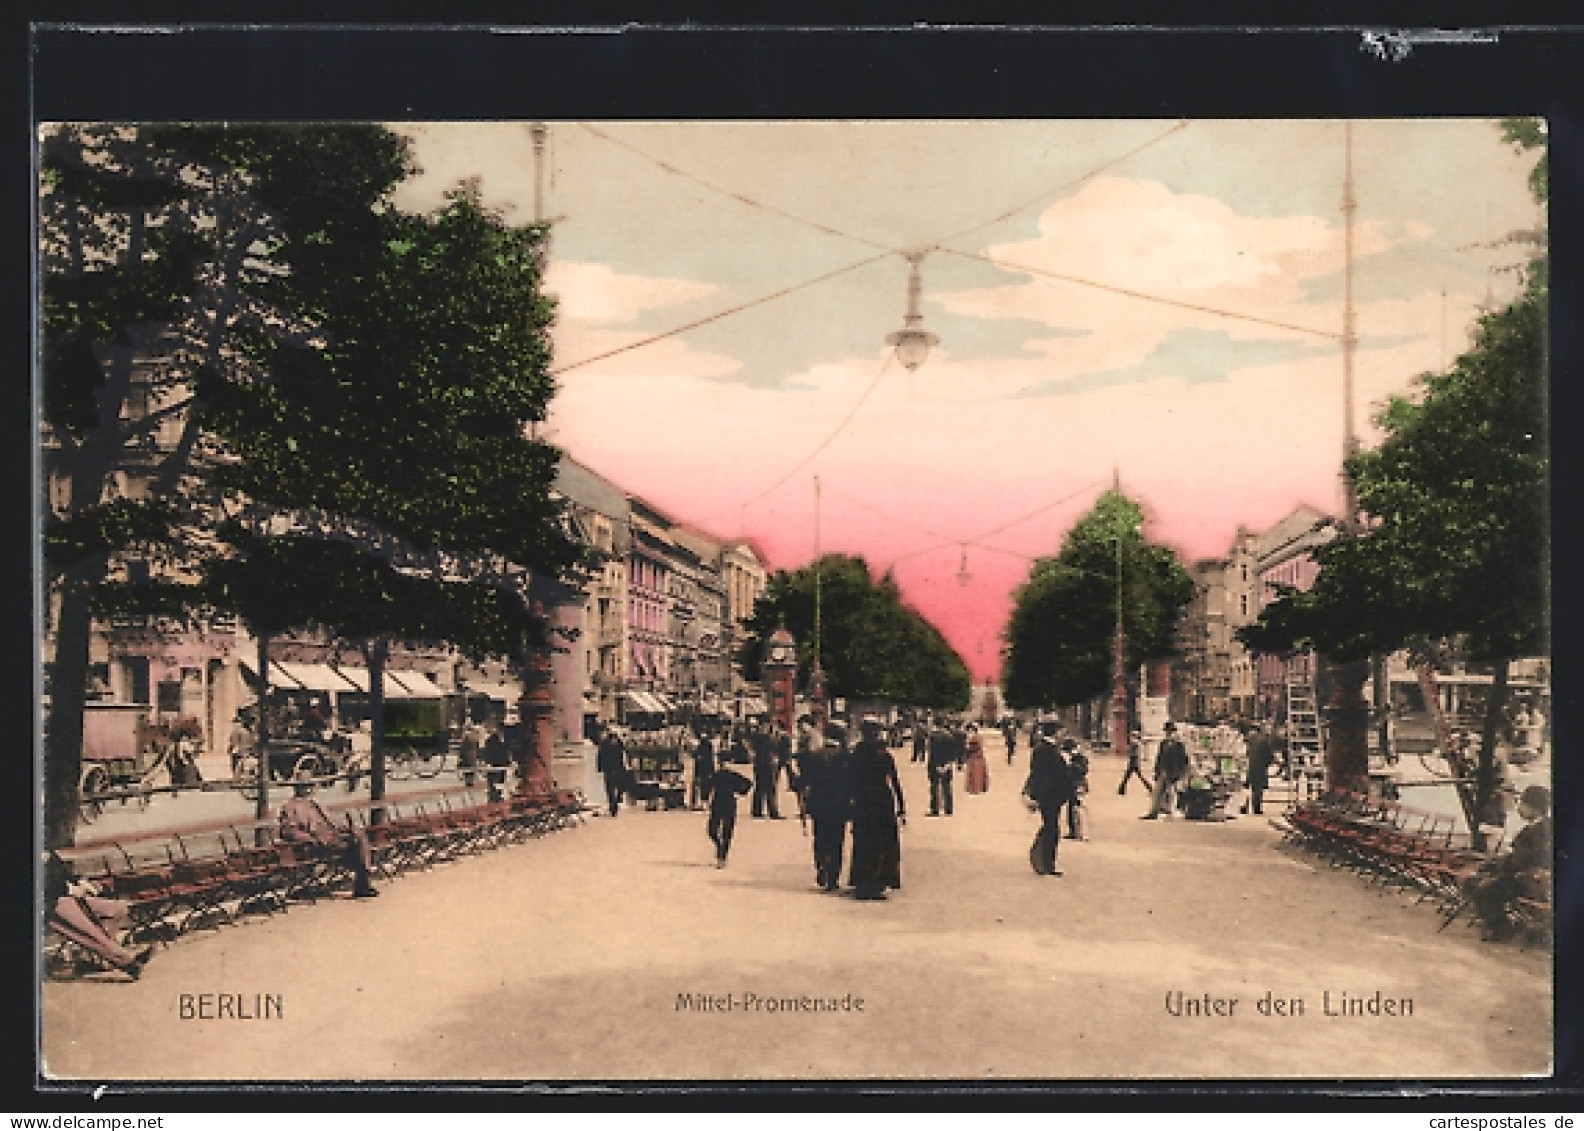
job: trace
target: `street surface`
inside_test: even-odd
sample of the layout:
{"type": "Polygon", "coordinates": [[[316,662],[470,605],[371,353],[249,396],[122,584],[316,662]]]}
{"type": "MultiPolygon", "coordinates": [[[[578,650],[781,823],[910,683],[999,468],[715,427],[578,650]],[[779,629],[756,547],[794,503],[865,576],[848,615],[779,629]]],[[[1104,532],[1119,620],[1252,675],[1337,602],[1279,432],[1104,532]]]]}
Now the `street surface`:
{"type": "Polygon", "coordinates": [[[541,839],[385,882],[378,900],[333,899],[180,940],[156,953],[139,983],[117,977],[45,984],[44,1061],[54,1076],[105,1079],[505,1079],[1502,1077],[1550,1071],[1551,956],[1540,949],[1482,943],[1461,921],[1439,934],[1435,910],[1283,847],[1268,820],[1246,816],[1227,823],[1137,820],[1149,802],[1137,783],[1119,798],[1120,759],[1093,759],[1089,842],[1061,842],[1062,877],[1035,877],[1026,856],[1037,822],[1019,801],[1028,748],[1008,768],[998,735],[986,735],[991,791],[968,797],[958,774],[955,816],[930,819],[924,767],[897,751],[909,808],[903,839],[903,890],[876,904],[815,890],[810,846],[784,793],[782,821],[751,820],[745,798],[728,867],[716,870],[702,812],[629,809],[541,839]],[[1326,1016],[1346,999],[1376,1000],[1398,1002],[1396,1015],[1326,1016]],[[238,995],[229,1013],[259,1014],[260,995],[279,995],[279,1016],[198,1018],[221,1010],[216,994],[238,995]],[[1265,1015],[1258,1004],[1303,999],[1302,1016],[1265,1015]]]}

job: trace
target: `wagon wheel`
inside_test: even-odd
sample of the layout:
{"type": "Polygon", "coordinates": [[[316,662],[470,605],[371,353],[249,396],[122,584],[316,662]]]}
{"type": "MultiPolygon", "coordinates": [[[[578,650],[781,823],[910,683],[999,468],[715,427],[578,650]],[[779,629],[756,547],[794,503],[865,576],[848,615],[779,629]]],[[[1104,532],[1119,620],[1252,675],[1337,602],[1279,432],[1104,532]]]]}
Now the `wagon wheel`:
{"type": "Polygon", "coordinates": [[[108,772],[103,766],[93,765],[84,770],[80,785],[80,819],[86,823],[91,823],[103,813],[103,802],[93,795],[101,794],[110,789],[112,783],[108,772]]]}
{"type": "Polygon", "coordinates": [[[313,754],[304,754],[299,757],[294,764],[291,776],[293,781],[303,781],[316,777],[318,773],[318,757],[313,754]]]}

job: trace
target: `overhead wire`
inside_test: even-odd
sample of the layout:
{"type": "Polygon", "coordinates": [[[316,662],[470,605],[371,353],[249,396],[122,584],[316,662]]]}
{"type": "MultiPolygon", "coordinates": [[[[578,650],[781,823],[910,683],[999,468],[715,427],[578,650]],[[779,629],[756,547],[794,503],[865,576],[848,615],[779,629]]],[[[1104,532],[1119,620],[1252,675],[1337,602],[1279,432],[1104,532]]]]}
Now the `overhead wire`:
{"type": "Polygon", "coordinates": [[[889,253],[894,253],[898,250],[887,245],[837,229],[814,220],[788,212],[731,189],[723,188],[586,123],[578,123],[584,130],[653,164],[669,174],[679,177],[714,193],[829,235],[855,242],[889,253]]]}
{"type": "MultiPolygon", "coordinates": [[[[985,222],[950,234],[925,245],[926,249],[1139,300],[1340,341],[1340,334],[1095,281],[945,246],[949,242],[991,227],[1043,200],[1067,191],[1110,170],[1185,129],[1191,122],[1185,119],[1083,175],[1012,206],[985,222]]],[[[554,369],[551,374],[559,374],[687,332],[905,251],[786,211],[734,190],[726,189],[586,123],[578,123],[586,132],[657,166],[660,170],[747,206],[833,236],[879,249],[876,255],[675,328],[554,369]]],[[[765,489],[730,508],[740,511],[772,493],[821,454],[842,432],[878,385],[894,355],[889,353],[876,376],[835,428],[806,456],[765,489]]],[[[967,540],[949,538],[922,527],[913,527],[943,541],[923,552],[951,545],[976,547],[1020,557],[1025,556],[980,541],[1029,520],[1090,489],[1090,485],[1009,523],[967,540]]]]}
{"type": "Polygon", "coordinates": [[[1165,140],[1191,124],[1191,120],[1182,120],[1170,128],[1108,162],[1054,189],[1048,190],[1005,211],[989,221],[940,238],[930,245],[928,249],[951,250],[941,245],[993,226],[1003,221],[1046,198],[1059,195],[1094,178],[1165,140]]]}
{"type": "Polygon", "coordinates": [[[752,300],[745,302],[677,327],[622,346],[551,369],[549,375],[556,375],[625,353],[715,322],[734,314],[839,276],[886,258],[892,253],[878,254],[752,300]]]}
{"type": "Polygon", "coordinates": [[[818,445],[772,484],[752,496],[698,521],[702,526],[734,510],[740,510],[755,503],[777,490],[822,453],[846,427],[873,393],[889,368],[895,354],[888,352],[875,374],[860,396],[837,424],[818,445]]]}
{"type": "Polygon", "coordinates": [[[1041,506],[1012,521],[976,535],[973,542],[980,545],[979,540],[991,537],[1024,523],[1072,500],[1097,486],[1103,486],[1106,480],[1098,480],[1085,485],[1050,503],[1041,506]]]}
{"type": "MultiPolygon", "coordinates": [[[[731,307],[708,317],[551,370],[553,376],[669,338],[825,281],[892,255],[902,255],[913,249],[895,248],[780,209],[733,190],[723,188],[586,123],[578,124],[589,133],[654,164],[666,172],[741,203],[833,236],[880,249],[875,256],[751,301],[731,307]]],[[[925,247],[1000,265],[987,257],[944,247],[944,243],[994,225],[1044,199],[1056,195],[1097,176],[1171,136],[1191,123],[1183,120],[1155,137],[1077,178],[1022,202],[1004,211],[991,220],[933,241],[925,247]]],[[[1095,287],[1136,298],[1167,302],[1172,301],[1097,283],[1087,283],[1095,287]]],[[[1035,269],[1018,267],[1014,269],[1040,273],[1035,269]]]]}
{"type": "Polygon", "coordinates": [[[985,253],[965,252],[950,248],[941,247],[934,250],[966,259],[985,262],[1002,269],[1017,271],[1157,304],[1293,331],[1341,342],[1344,336],[1341,332],[1320,329],[1247,314],[1202,304],[1198,304],[1070,275],[990,256],[985,253]]]}

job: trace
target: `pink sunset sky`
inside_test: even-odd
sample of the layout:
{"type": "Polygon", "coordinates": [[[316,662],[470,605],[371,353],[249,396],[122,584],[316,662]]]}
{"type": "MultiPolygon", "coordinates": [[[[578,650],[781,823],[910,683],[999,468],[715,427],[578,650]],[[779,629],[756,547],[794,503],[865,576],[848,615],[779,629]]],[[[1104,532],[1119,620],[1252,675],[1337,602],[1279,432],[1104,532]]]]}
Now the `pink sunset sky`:
{"type": "MultiPolygon", "coordinates": [[[[862,554],[877,572],[891,567],[907,600],[939,627],[981,681],[995,678],[1012,591],[1117,474],[1124,492],[1146,507],[1149,533],[1188,560],[1223,554],[1239,525],[1261,530],[1301,503],[1334,510],[1342,445],[1343,124],[1339,122],[999,122],[553,123],[540,196],[554,233],[546,287],[559,301],[554,340],[558,388],[548,438],[619,486],[712,535],[752,538],[776,569],[803,565],[819,550],[862,554]],[[907,251],[922,249],[922,318],[941,343],[914,374],[887,356],[907,305],[907,251]]],[[[1464,350],[1479,304],[1509,298],[1521,250],[1499,241],[1538,220],[1524,180],[1532,161],[1503,144],[1493,121],[1457,119],[1355,123],[1355,427],[1368,447],[1374,407],[1464,350]]],[[[462,178],[478,178],[484,200],[518,223],[533,219],[534,159],[525,122],[406,125],[422,172],[399,191],[397,205],[421,211],[462,178]]]]}

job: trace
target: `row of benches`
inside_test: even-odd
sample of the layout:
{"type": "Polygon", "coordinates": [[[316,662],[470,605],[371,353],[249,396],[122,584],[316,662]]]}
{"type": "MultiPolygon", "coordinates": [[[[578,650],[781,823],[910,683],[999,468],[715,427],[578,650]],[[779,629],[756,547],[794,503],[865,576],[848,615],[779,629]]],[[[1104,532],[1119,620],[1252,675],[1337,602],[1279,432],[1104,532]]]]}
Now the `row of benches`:
{"type": "MultiPolygon", "coordinates": [[[[126,850],[76,858],[76,872],[93,880],[104,896],[124,901],[130,910],[129,942],[169,941],[196,928],[216,926],[253,914],[267,914],[351,888],[356,874],[345,847],[282,841],[269,823],[220,828],[166,839],[164,861],[137,860],[126,850]]],[[[581,796],[571,791],[521,792],[496,801],[465,791],[415,803],[381,802],[381,820],[373,820],[371,807],[345,808],[341,816],[368,839],[373,872],[384,878],[536,837],[581,821],[584,805],[581,796]]]]}
{"type": "MultiPolygon", "coordinates": [[[[1443,929],[1467,909],[1470,883],[1500,853],[1506,833],[1498,831],[1482,852],[1469,845],[1467,835],[1458,836],[1454,817],[1417,810],[1392,800],[1346,791],[1336,791],[1297,805],[1273,821],[1285,840],[1380,883],[1418,892],[1417,902],[1433,901],[1443,916],[1443,929]]],[[[1545,936],[1550,927],[1549,873],[1531,873],[1508,911],[1531,938],[1545,936]]]]}

